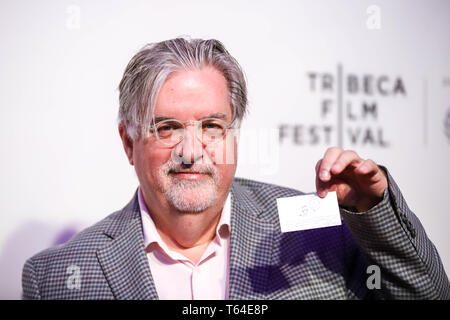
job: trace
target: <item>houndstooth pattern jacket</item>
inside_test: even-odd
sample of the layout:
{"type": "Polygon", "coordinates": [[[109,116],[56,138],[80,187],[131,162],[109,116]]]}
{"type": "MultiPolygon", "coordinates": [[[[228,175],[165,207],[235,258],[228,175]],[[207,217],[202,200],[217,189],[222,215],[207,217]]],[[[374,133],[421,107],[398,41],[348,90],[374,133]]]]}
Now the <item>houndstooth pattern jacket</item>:
{"type": "MultiPolygon", "coordinates": [[[[450,285],[435,247],[428,238],[417,217],[410,211],[392,177],[388,173],[389,187],[381,203],[364,214],[356,214],[341,208],[342,225],[311,230],[281,233],[278,217],[276,198],[303,194],[296,190],[244,179],[235,178],[231,188],[232,200],[229,299],[247,299],[450,299],[450,285]],[[370,264],[380,267],[381,288],[368,289],[367,280],[370,275],[367,268],[370,264]]],[[[28,299],[158,299],[145,250],[137,193],[128,205],[78,234],[65,244],[48,249],[27,260],[24,266],[22,278],[23,298],[28,299]],[[74,266],[77,270],[78,284],[72,285],[74,266]]]]}

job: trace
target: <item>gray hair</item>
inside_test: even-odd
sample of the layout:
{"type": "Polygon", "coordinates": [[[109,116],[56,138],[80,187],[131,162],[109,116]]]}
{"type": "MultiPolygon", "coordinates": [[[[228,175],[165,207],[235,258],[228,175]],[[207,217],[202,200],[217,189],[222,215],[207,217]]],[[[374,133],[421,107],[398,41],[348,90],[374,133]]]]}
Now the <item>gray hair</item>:
{"type": "Polygon", "coordinates": [[[128,135],[132,140],[139,139],[151,127],[154,116],[154,111],[157,98],[162,85],[170,74],[179,70],[212,66],[222,73],[227,81],[231,102],[234,124],[240,123],[246,113],[247,101],[247,91],[245,77],[239,64],[229,53],[220,41],[213,39],[208,40],[196,39],[177,38],[157,43],[147,44],[133,57],[127,66],[119,86],[119,102],[120,106],[118,120],[121,125],[125,126],[128,135]]]}

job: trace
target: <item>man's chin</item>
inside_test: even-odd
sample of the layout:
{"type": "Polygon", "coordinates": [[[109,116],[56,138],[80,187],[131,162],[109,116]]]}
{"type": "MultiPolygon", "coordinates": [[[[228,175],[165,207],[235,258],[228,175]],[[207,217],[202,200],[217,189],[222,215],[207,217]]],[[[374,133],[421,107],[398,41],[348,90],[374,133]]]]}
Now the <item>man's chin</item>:
{"type": "Polygon", "coordinates": [[[173,185],[167,190],[166,195],[167,199],[172,206],[180,212],[193,213],[197,213],[205,210],[212,206],[216,200],[217,194],[214,187],[207,183],[201,183],[190,181],[182,181],[184,182],[173,185]]]}
{"type": "Polygon", "coordinates": [[[210,201],[205,201],[205,199],[201,199],[204,201],[197,201],[194,199],[183,196],[175,199],[170,199],[173,201],[170,201],[171,205],[178,211],[184,213],[199,213],[204,211],[211,207],[213,205],[214,201],[213,199],[208,200],[210,201]]]}

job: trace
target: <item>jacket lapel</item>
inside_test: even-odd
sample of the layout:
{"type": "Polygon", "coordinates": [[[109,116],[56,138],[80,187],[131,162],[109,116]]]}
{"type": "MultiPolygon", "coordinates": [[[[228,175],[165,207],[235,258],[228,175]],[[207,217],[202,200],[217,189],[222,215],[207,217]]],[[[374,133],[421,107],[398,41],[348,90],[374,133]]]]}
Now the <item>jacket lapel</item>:
{"type": "MultiPolygon", "coordinates": [[[[276,227],[274,223],[260,218],[262,211],[247,190],[237,182],[233,182],[231,192],[231,233],[230,256],[229,299],[233,300],[244,299],[266,299],[268,279],[270,269],[273,238],[276,227]]],[[[113,240],[109,244],[97,251],[97,257],[109,285],[115,298],[139,300],[158,299],[157,294],[146,255],[137,194],[137,192],[129,204],[119,213],[113,217],[111,223],[104,233],[113,240]]]]}
{"type": "Polygon", "coordinates": [[[128,205],[118,214],[112,217],[111,223],[104,233],[112,239],[110,243],[97,251],[98,260],[113,294],[116,299],[158,299],[157,293],[155,288],[145,250],[137,193],[128,205]]]}
{"type": "Polygon", "coordinates": [[[232,189],[231,230],[230,267],[229,290],[229,299],[233,300],[242,299],[266,299],[268,278],[270,270],[273,237],[276,226],[273,222],[265,221],[259,217],[262,211],[253,198],[244,187],[233,181],[232,189]]]}

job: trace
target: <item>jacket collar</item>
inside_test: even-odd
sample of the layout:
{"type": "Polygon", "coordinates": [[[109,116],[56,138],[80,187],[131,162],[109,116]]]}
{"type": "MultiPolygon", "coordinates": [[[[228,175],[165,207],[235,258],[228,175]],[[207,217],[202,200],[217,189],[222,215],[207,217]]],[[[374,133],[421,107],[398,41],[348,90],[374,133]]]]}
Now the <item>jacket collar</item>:
{"type": "MultiPolygon", "coordinates": [[[[269,272],[268,266],[270,265],[275,224],[261,218],[262,209],[258,205],[248,190],[234,180],[231,189],[231,232],[229,290],[229,299],[264,299],[269,272]]],[[[132,199],[118,214],[111,216],[111,221],[103,233],[112,239],[110,243],[97,251],[97,257],[106,278],[115,298],[120,299],[158,299],[158,297],[146,255],[137,191],[132,199]]]]}
{"type": "Polygon", "coordinates": [[[104,232],[108,237],[112,238],[111,242],[97,251],[97,257],[107,281],[115,298],[122,300],[128,300],[132,299],[139,300],[158,299],[156,289],[152,277],[146,255],[139,209],[137,191],[132,200],[118,214],[111,216],[111,222],[104,232]]]}

